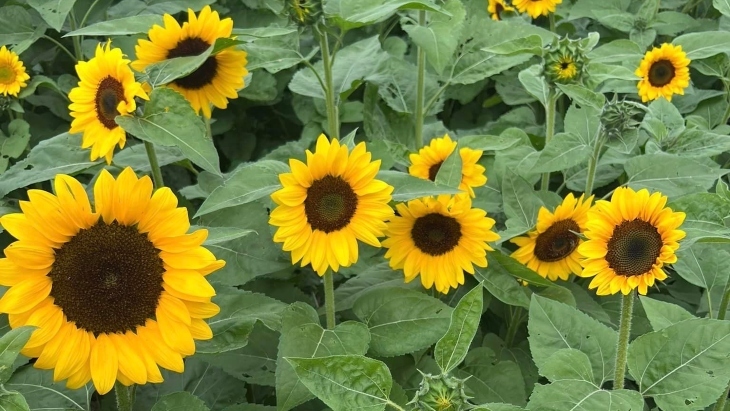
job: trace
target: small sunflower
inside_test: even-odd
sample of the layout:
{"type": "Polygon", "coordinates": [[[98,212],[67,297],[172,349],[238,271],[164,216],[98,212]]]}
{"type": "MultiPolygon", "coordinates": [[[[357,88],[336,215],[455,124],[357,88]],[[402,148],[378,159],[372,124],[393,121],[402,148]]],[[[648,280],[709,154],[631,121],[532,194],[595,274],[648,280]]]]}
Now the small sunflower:
{"type": "Polygon", "coordinates": [[[116,180],[106,170],[102,171],[94,186],[95,206],[92,211],[84,186],[68,175],[57,175],[55,179],[55,195],[39,190],[28,190],[29,201],[20,201],[22,212],[0,216],[0,224],[17,239],[4,250],[6,258],[0,259],[0,284],[10,287],[0,299],[0,312],[9,314],[9,322],[12,328],[28,325],[38,326],[20,353],[36,358],[35,367],[54,370],[54,381],[67,379],[66,385],[72,389],[80,388],[91,379],[100,395],[110,391],[117,380],[126,385],[163,382],[158,366],[177,372],[183,372],[183,358],[195,352],[195,339],[203,340],[212,338],[211,330],[204,320],[218,313],[219,307],[210,301],[216,293],[204,276],[225,265],[201,245],[208,235],[205,229],[186,234],[190,226],[186,207],[177,208],[177,199],[169,188],[161,188],[154,192],[150,177],[137,178],[131,168],[125,168],[116,180]]]}
{"type": "Polygon", "coordinates": [[[514,12],[515,10],[514,8],[505,3],[505,0],[488,0],[488,4],[487,11],[490,13],[492,20],[498,21],[502,19],[500,14],[505,11],[514,12]]]}
{"type": "Polygon", "coordinates": [[[514,8],[515,6],[520,13],[528,13],[533,19],[542,16],[547,16],[551,13],[554,13],[558,4],[562,3],[562,0],[514,0],[512,1],[514,8]]]}
{"type": "Polygon", "coordinates": [[[78,86],[71,90],[69,94],[71,115],[74,119],[71,124],[70,133],[83,133],[82,148],[91,148],[90,158],[93,161],[103,156],[110,165],[113,155],[115,145],[123,148],[126,142],[126,133],[115,121],[115,116],[133,113],[136,108],[135,97],[149,99],[140,84],[136,82],[132,71],[129,67],[129,60],[125,59],[120,48],[111,49],[111,43],[107,41],[106,45],[98,44],[93,58],[87,62],[79,62],[76,66],[76,71],[80,79],[78,86]]]}
{"type": "Polygon", "coordinates": [[[295,159],[290,159],[291,173],[284,173],[279,176],[283,188],[273,193],[270,198],[278,205],[271,213],[269,223],[278,228],[273,238],[275,242],[282,242],[284,251],[290,251],[293,265],[301,260],[301,267],[311,263],[314,269],[321,277],[329,267],[336,272],[342,267],[348,267],[358,260],[358,240],[375,247],[381,247],[377,237],[382,236],[386,226],[385,221],[393,215],[393,209],[388,205],[394,187],[374,178],[379,170],[380,160],[371,161],[371,154],[366,151],[365,143],[359,143],[350,153],[346,145],[340,145],[335,138],[330,142],[322,133],[317,140],[315,153],[306,150],[307,164],[295,159]]]}
{"type": "Polygon", "coordinates": [[[436,198],[428,197],[410,201],[406,204],[397,204],[397,210],[400,216],[394,217],[388,225],[387,238],[382,245],[389,249],[384,256],[390,260],[390,266],[395,269],[404,269],[405,282],[410,282],[420,274],[422,285],[429,290],[434,285],[436,290],[445,294],[452,288],[464,283],[464,271],[474,275],[473,265],[487,267],[486,251],[494,251],[486,242],[497,241],[500,237],[491,230],[496,221],[487,217],[485,211],[471,207],[471,198],[461,195],[452,196],[443,195],[436,198]]]}
{"type": "Polygon", "coordinates": [[[26,72],[24,65],[17,54],[7,49],[5,45],[0,48],[0,93],[4,96],[17,96],[21,88],[25,88],[30,77],[26,72]]]}
{"type": "Polygon", "coordinates": [[[581,233],[585,230],[588,219],[588,211],[591,206],[593,195],[585,200],[583,194],[577,201],[571,192],[566,197],[562,203],[556,207],[553,214],[544,207],[540,208],[535,230],[530,232],[527,237],[516,237],[509,241],[521,247],[510,255],[543,277],[555,282],[558,278],[567,281],[571,273],[580,274],[582,270],[580,263],[580,255],[576,249],[582,240],[574,233],[581,233]]]}
{"type": "Polygon", "coordinates": [[[660,48],[654,48],[646,53],[635,73],[641,79],[637,85],[639,95],[643,102],[654,100],[662,96],[670,101],[673,94],[684,95],[684,89],[688,87],[690,78],[688,66],[690,62],[682,48],[665,42],[660,48]]]}
{"type": "Polygon", "coordinates": [[[578,73],[578,69],[576,64],[572,57],[568,55],[564,55],[559,57],[557,62],[553,63],[550,68],[550,69],[556,80],[561,81],[572,80],[578,73]]]}
{"type": "MultiPolygon", "coordinates": [[[[410,160],[412,164],[409,168],[409,174],[424,179],[428,179],[434,181],[439,170],[443,163],[456,148],[457,142],[453,141],[448,135],[444,135],[444,137],[432,139],[429,145],[421,148],[417,154],[410,154],[410,160]]],[[[459,152],[462,162],[462,179],[458,189],[466,191],[472,199],[475,195],[473,188],[482,186],[487,183],[487,178],[484,174],[486,169],[477,163],[482,155],[483,151],[466,148],[461,148],[459,152]]]]}
{"type": "Polygon", "coordinates": [[[685,237],[685,232],[678,229],[686,217],[684,212],[676,212],[665,206],[668,198],[658,193],[649,194],[648,190],[643,189],[636,192],[629,188],[619,187],[614,192],[610,201],[599,200],[589,212],[586,235],[588,239],[578,247],[578,251],[585,259],[581,261],[583,269],[579,276],[584,277],[594,277],[589,286],[590,289],[597,288],[597,295],[607,295],[621,292],[626,295],[633,289],[638,288],[640,294],[645,295],[649,286],[653,285],[656,280],[663,280],[668,277],[662,268],[665,264],[671,264],[677,261],[676,251],[679,247],[678,241],[685,237]]]}
{"type": "MultiPolygon", "coordinates": [[[[176,57],[193,56],[199,55],[208,49],[217,39],[231,37],[233,22],[231,18],[220,19],[218,12],[211,10],[210,6],[205,6],[197,17],[192,9],[188,9],[188,21],[181,26],[170,14],[163,15],[164,27],[155,24],[148,34],[150,40],[141,39],[135,47],[137,58],[131,65],[136,70],[142,72],[148,65],[176,57]]],[[[205,117],[211,118],[210,104],[222,109],[227,108],[228,100],[238,98],[238,90],[244,87],[244,77],[248,74],[246,52],[230,47],[210,56],[200,67],[187,76],[173,80],[168,86],[184,95],[197,113],[201,111],[205,117]]]]}

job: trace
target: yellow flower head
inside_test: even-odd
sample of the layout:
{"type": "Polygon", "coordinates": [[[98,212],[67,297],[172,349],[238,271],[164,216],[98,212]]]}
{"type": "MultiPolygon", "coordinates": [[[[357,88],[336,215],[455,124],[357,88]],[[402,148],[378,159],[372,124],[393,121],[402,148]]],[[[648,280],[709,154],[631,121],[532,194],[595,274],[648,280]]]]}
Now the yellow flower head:
{"type": "Polygon", "coordinates": [[[436,290],[445,294],[452,288],[457,288],[459,284],[464,284],[464,271],[474,275],[474,266],[487,267],[486,251],[494,251],[487,243],[498,240],[499,236],[491,230],[495,223],[494,219],[488,218],[484,210],[471,207],[471,198],[461,195],[452,196],[443,195],[436,198],[430,197],[410,201],[406,204],[397,204],[398,216],[394,217],[388,225],[387,238],[382,245],[389,249],[384,256],[390,260],[390,266],[395,269],[403,269],[406,282],[410,282],[420,274],[422,285],[428,289],[435,286],[436,290]]]}
{"type": "Polygon", "coordinates": [[[572,80],[578,73],[577,65],[576,64],[572,57],[568,55],[564,55],[559,58],[550,68],[555,77],[559,81],[563,81],[572,80]]]}
{"type": "Polygon", "coordinates": [[[19,56],[15,53],[7,49],[5,45],[0,48],[0,93],[4,96],[12,95],[17,97],[19,91],[27,85],[27,81],[30,77],[26,72],[23,62],[19,60],[19,56]]]}
{"type": "MultiPolygon", "coordinates": [[[[428,179],[434,181],[439,170],[443,163],[456,148],[457,142],[454,141],[447,135],[441,138],[435,138],[431,140],[429,145],[421,148],[417,154],[410,154],[410,160],[412,165],[409,168],[409,174],[424,179],[428,179]]],[[[482,155],[483,151],[466,148],[461,148],[459,152],[462,162],[462,178],[459,189],[466,191],[472,199],[475,195],[473,188],[482,186],[487,183],[487,178],[484,174],[485,168],[477,163],[482,155]]]]}
{"type": "Polygon", "coordinates": [[[678,229],[686,217],[684,212],[676,212],[665,206],[668,198],[658,193],[649,194],[648,190],[643,189],[636,192],[628,187],[619,187],[614,192],[610,201],[599,200],[589,212],[585,236],[589,239],[578,247],[578,251],[585,259],[581,261],[583,269],[579,276],[584,277],[593,277],[589,289],[597,288],[597,295],[607,295],[621,292],[626,295],[632,290],[638,288],[640,294],[645,295],[649,286],[653,286],[656,280],[663,280],[668,277],[662,268],[665,264],[673,264],[677,259],[675,252],[679,247],[678,241],[685,237],[685,232],[678,229]]]}
{"type": "Polygon", "coordinates": [[[690,78],[689,67],[690,61],[682,50],[681,46],[676,46],[664,42],[659,48],[654,48],[646,53],[635,73],[641,79],[637,85],[639,95],[643,102],[654,100],[662,96],[670,101],[673,94],[684,95],[684,89],[688,87],[690,78]]]}
{"type": "Polygon", "coordinates": [[[562,3],[562,0],[513,0],[513,6],[521,13],[528,13],[533,19],[542,16],[547,16],[551,13],[554,13],[558,4],[562,3]]]}
{"type": "Polygon", "coordinates": [[[505,3],[505,0],[488,0],[488,4],[487,11],[490,13],[492,20],[498,21],[501,20],[501,13],[505,11],[514,12],[515,10],[514,8],[505,3]]]}
{"type": "MultiPolygon", "coordinates": [[[[148,34],[150,40],[139,40],[135,48],[137,59],[132,64],[133,69],[142,72],[148,65],[177,57],[200,55],[220,38],[230,38],[232,33],[233,21],[229,18],[220,19],[218,12],[211,10],[210,6],[205,6],[197,17],[192,9],[188,9],[188,21],[181,26],[170,14],[163,15],[164,27],[155,24],[148,34]]],[[[183,94],[197,112],[202,112],[205,117],[211,118],[211,104],[222,109],[227,108],[228,100],[238,98],[238,90],[244,87],[244,77],[248,74],[246,52],[230,47],[210,56],[200,67],[188,75],[174,80],[167,86],[183,94]]]]}
{"type": "Polygon", "coordinates": [[[121,49],[111,47],[111,43],[107,42],[104,46],[98,44],[93,58],[87,62],[79,62],[76,66],[76,71],[80,79],[78,86],[71,90],[69,94],[71,115],[74,119],[71,124],[70,133],[83,133],[82,148],[91,148],[90,157],[92,161],[102,157],[110,164],[113,156],[115,145],[123,148],[126,142],[126,133],[115,121],[115,116],[133,113],[136,108],[135,97],[149,99],[140,84],[136,82],[128,60],[124,58],[121,49]]]}
{"type": "Polygon", "coordinates": [[[202,245],[208,235],[205,229],[186,234],[190,227],[186,208],[177,206],[177,199],[169,188],[160,188],[153,193],[152,181],[146,176],[138,179],[132,168],[125,168],[116,180],[106,170],[102,171],[94,186],[94,208],[90,203],[84,188],[78,181],[68,175],[57,175],[55,179],[55,195],[39,190],[28,190],[29,201],[20,201],[21,213],[0,216],[0,224],[17,239],[4,250],[6,258],[0,259],[0,284],[10,287],[0,299],[0,312],[8,314],[11,328],[27,325],[37,326],[21,353],[29,357],[37,357],[34,367],[53,370],[54,381],[65,380],[69,388],[77,390],[91,380],[101,395],[109,391],[117,380],[126,385],[163,382],[158,366],[177,372],[183,372],[183,358],[196,352],[194,340],[210,339],[213,334],[204,319],[214,316],[220,309],[210,301],[216,293],[204,276],[224,266],[224,261],[218,260],[202,245]]]}
{"type": "Polygon", "coordinates": [[[528,233],[527,237],[516,237],[509,241],[521,247],[510,255],[514,258],[543,277],[548,278],[552,281],[559,279],[568,280],[570,273],[580,274],[582,270],[580,263],[580,256],[577,250],[578,246],[582,241],[575,233],[581,233],[585,230],[593,196],[585,200],[583,194],[578,200],[570,192],[561,204],[556,207],[553,214],[544,207],[539,210],[536,229],[528,233]]]}
{"type": "Polygon", "coordinates": [[[393,188],[384,182],[375,178],[380,166],[380,160],[371,161],[371,154],[366,151],[365,143],[359,143],[350,153],[346,145],[342,145],[334,138],[331,142],[322,133],[317,140],[315,153],[307,150],[307,164],[295,159],[290,159],[291,172],[279,175],[283,187],[270,196],[277,206],[271,213],[269,223],[278,228],[274,236],[274,241],[283,243],[283,251],[290,251],[293,265],[300,261],[302,267],[310,263],[314,269],[321,277],[329,267],[336,272],[342,267],[348,267],[358,260],[358,240],[375,247],[381,247],[377,237],[383,236],[385,221],[393,215],[393,209],[388,205],[393,188]]]}

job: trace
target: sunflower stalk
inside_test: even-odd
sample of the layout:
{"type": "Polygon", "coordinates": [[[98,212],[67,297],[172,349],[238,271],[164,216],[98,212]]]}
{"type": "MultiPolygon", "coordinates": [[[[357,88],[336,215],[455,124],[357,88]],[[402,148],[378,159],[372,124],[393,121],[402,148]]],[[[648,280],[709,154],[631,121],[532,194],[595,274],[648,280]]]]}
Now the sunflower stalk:
{"type": "Polygon", "coordinates": [[[331,138],[339,139],[339,120],[338,107],[335,94],[332,69],[334,55],[330,55],[329,42],[327,33],[327,29],[322,23],[318,28],[320,46],[324,72],[325,101],[326,107],[329,133],[331,138]]]}
{"type": "Polygon", "coordinates": [[[328,268],[325,273],[323,278],[324,282],[325,302],[326,317],[326,321],[327,329],[335,329],[335,307],[334,286],[333,275],[332,270],[328,268]]]}
{"type": "Polygon", "coordinates": [[[629,294],[622,296],[621,309],[621,314],[619,328],[619,333],[617,347],[617,353],[615,365],[614,383],[613,390],[624,389],[624,381],[626,368],[627,356],[630,334],[634,301],[636,293],[632,290],[629,294]]]}
{"type": "MultiPolygon", "coordinates": [[[[420,149],[423,145],[424,106],[425,90],[425,81],[426,61],[425,50],[419,46],[417,48],[417,76],[416,95],[415,118],[415,133],[414,138],[415,146],[415,150],[420,149]]],[[[426,14],[425,10],[420,10],[418,13],[418,24],[422,27],[426,25],[426,14]]]]}
{"type": "Polygon", "coordinates": [[[114,387],[117,403],[117,411],[132,411],[134,402],[134,385],[130,386],[126,386],[117,381],[114,387]]]}
{"type": "MultiPolygon", "coordinates": [[[[554,136],[555,128],[556,105],[559,94],[553,89],[549,94],[545,105],[546,119],[545,146],[547,146],[554,136]]],[[[547,191],[549,187],[550,176],[550,172],[542,173],[541,191],[547,191]]]]}
{"type": "Polygon", "coordinates": [[[594,149],[589,160],[586,181],[585,191],[585,196],[588,197],[592,194],[597,166],[600,156],[601,150],[605,141],[605,133],[601,132],[598,137],[594,143],[594,149]]]}
{"type": "Polygon", "coordinates": [[[145,141],[144,143],[146,151],[150,165],[152,174],[152,178],[155,188],[163,188],[164,184],[160,166],[157,158],[154,146],[152,143],[145,141]]]}
{"type": "Polygon", "coordinates": [[[523,309],[517,306],[513,312],[510,308],[510,321],[505,337],[505,347],[510,348],[512,345],[518,329],[523,320],[523,309]]]}

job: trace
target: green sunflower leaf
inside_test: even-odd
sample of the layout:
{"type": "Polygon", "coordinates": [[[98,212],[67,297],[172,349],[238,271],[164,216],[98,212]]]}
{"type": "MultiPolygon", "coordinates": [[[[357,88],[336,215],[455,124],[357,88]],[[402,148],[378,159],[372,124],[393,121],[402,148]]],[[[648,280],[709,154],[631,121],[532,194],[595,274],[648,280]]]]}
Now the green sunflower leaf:
{"type": "Polygon", "coordinates": [[[705,297],[699,308],[701,312],[708,312],[711,318],[718,318],[721,302],[730,285],[730,271],[726,270],[727,263],[730,259],[730,253],[726,244],[696,243],[689,246],[683,245],[677,252],[677,262],[672,266],[680,276],[692,284],[706,290],[705,297]]]}
{"type": "Polygon", "coordinates": [[[434,352],[434,357],[439,366],[444,374],[449,373],[463,361],[467,354],[470,345],[477,331],[482,314],[483,304],[483,287],[479,284],[463,297],[452,312],[449,328],[444,336],[437,342],[434,352]]]}
{"type": "Polygon", "coordinates": [[[580,411],[636,411],[644,409],[644,401],[640,394],[636,391],[624,389],[620,390],[605,390],[587,381],[573,380],[560,380],[546,385],[536,384],[526,409],[538,411],[563,411],[567,410],[580,411]]]}
{"type": "Polygon", "coordinates": [[[13,371],[13,365],[21,350],[31,336],[32,332],[37,328],[32,326],[25,326],[10,330],[0,338],[0,384],[6,383],[11,376],[13,371]]]}
{"type": "Polygon", "coordinates": [[[209,409],[202,400],[188,392],[183,391],[166,395],[159,400],[152,408],[151,411],[174,411],[178,410],[195,411],[209,411],[209,409]]]}
{"type": "Polygon", "coordinates": [[[517,404],[522,406],[526,404],[528,395],[526,391],[522,372],[518,364],[513,361],[512,353],[505,351],[500,357],[489,347],[477,347],[469,351],[462,366],[454,371],[459,378],[467,378],[466,385],[473,393],[474,397],[471,402],[492,402],[517,404]]]}
{"type": "Polygon", "coordinates": [[[35,0],[28,0],[28,5],[34,8],[49,25],[50,26],[57,31],[60,32],[67,17],[67,16],[73,7],[76,0],[59,0],[55,1],[35,0]]]}
{"type": "Polygon", "coordinates": [[[458,46],[458,41],[462,30],[465,17],[465,10],[460,0],[448,0],[443,4],[444,10],[449,12],[451,16],[436,13],[428,14],[428,24],[424,26],[416,24],[403,24],[402,26],[414,43],[424,50],[427,60],[438,74],[440,75],[449,63],[458,46]]]}
{"type": "Polygon", "coordinates": [[[457,146],[454,150],[442,163],[435,177],[434,183],[458,189],[461,182],[463,173],[462,172],[463,168],[461,156],[459,150],[461,149],[457,146]]]}
{"type": "Polygon", "coordinates": [[[694,316],[678,305],[651,298],[644,296],[639,296],[640,301],[648,319],[650,322],[654,331],[658,331],[684,320],[695,318],[694,316]]]}
{"type": "Polygon", "coordinates": [[[131,35],[148,32],[152,26],[156,24],[162,26],[163,22],[162,16],[154,14],[149,14],[145,15],[138,15],[103,21],[89,25],[85,27],[72,31],[63,35],[63,37],[82,36],[108,36],[131,35]]]}
{"type": "Polygon", "coordinates": [[[4,410],[13,411],[30,411],[29,406],[25,398],[21,393],[17,392],[4,392],[0,394],[0,409],[4,410]]]}
{"type": "Polygon", "coordinates": [[[95,391],[91,383],[77,390],[71,390],[65,387],[65,382],[53,382],[53,371],[36,369],[29,364],[18,369],[4,385],[6,389],[16,391],[23,395],[31,410],[73,410],[85,411],[92,408],[92,396],[95,391]]]}
{"type": "Polygon", "coordinates": [[[423,197],[430,196],[436,196],[442,194],[458,194],[463,192],[459,189],[432,182],[429,180],[418,178],[402,172],[387,170],[382,170],[378,173],[376,178],[384,181],[395,188],[392,194],[393,201],[400,202],[404,202],[423,197]]]}
{"type": "Polygon", "coordinates": [[[730,53],[730,32],[722,31],[703,31],[705,32],[688,33],[675,38],[672,43],[675,45],[682,46],[682,50],[686,53],[686,57],[691,60],[697,60],[724,53],[730,53]]]}
{"type": "Polygon", "coordinates": [[[391,16],[398,10],[425,10],[448,15],[448,13],[432,1],[424,0],[329,0],[324,3],[324,10],[325,14],[334,19],[335,23],[339,25],[342,29],[347,30],[381,21],[391,16]]]}

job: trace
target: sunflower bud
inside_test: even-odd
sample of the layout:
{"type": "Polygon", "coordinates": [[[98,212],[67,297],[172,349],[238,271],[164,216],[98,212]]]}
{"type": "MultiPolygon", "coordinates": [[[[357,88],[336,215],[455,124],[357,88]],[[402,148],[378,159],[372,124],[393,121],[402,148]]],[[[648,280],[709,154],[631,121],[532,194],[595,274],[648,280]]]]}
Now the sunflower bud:
{"type": "Polygon", "coordinates": [[[427,411],[460,411],[469,409],[471,405],[468,401],[469,397],[464,392],[466,378],[462,380],[448,375],[434,375],[422,373],[423,377],[419,390],[413,399],[409,404],[414,405],[414,410],[427,411]]]}
{"type": "Polygon", "coordinates": [[[289,0],[289,16],[295,23],[301,26],[309,26],[315,24],[320,17],[322,9],[321,0],[289,0]]]}
{"type": "Polygon", "coordinates": [[[619,101],[615,94],[613,99],[605,103],[601,115],[600,121],[605,133],[609,139],[615,138],[621,135],[625,132],[630,129],[636,128],[641,122],[634,118],[644,112],[641,105],[637,103],[623,100],[619,101]]]}
{"type": "Polygon", "coordinates": [[[587,62],[586,51],[578,40],[572,40],[566,37],[561,39],[556,39],[550,47],[545,51],[543,67],[545,76],[551,84],[560,83],[578,83],[584,75],[584,68],[587,62]]]}

